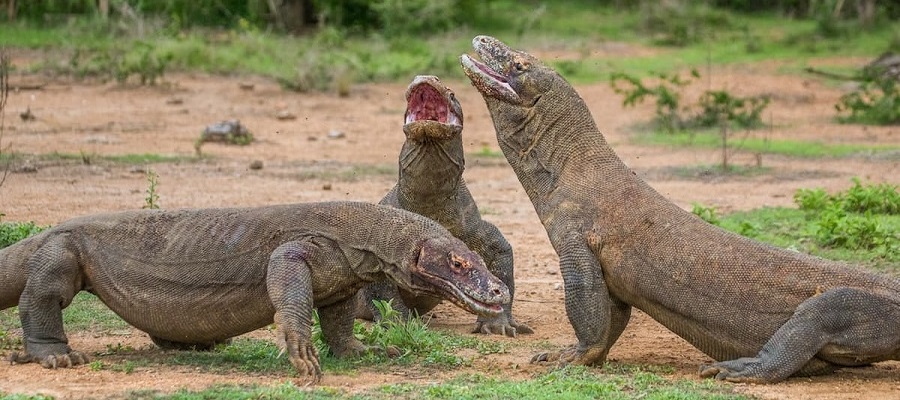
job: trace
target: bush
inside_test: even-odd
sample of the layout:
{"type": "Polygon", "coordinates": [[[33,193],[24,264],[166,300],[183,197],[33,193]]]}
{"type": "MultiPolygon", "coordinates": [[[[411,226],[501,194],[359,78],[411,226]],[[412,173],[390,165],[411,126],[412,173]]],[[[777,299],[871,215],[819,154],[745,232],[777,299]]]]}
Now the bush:
{"type": "Polygon", "coordinates": [[[715,207],[710,206],[710,207],[703,206],[702,204],[697,203],[693,203],[692,208],[692,213],[698,216],[705,221],[711,224],[715,225],[719,225],[720,221],[717,215],[715,207]]]}
{"type": "Polygon", "coordinates": [[[896,246],[895,242],[897,238],[882,229],[877,219],[870,212],[863,215],[848,213],[838,202],[831,205],[819,215],[818,228],[816,232],[816,239],[819,245],[826,247],[840,247],[855,250],[863,249],[872,250],[880,248],[887,249],[896,246]]]}
{"type": "Polygon", "coordinates": [[[852,187],[845,192],[841,192],[835,195],[829,195],[822,189],[801,189],[794,194],[794,201],[801,209],[809,212],[809,218],[816,218],[816,242],[822,247],[837,247],[855,250],[863,249],[876,251],[888,254],[900,250],[900,234],[883,229],[876,215],[883,214],[891,215],[900,214],[900,193],[896,185],[884,184],[864,186],[858,178],[854,178],[852,187]]]}
{"type": "MultiPolygon", "coordinates": [[[[705,128],[719,126],[723,121],[735,124],[742,128],[757,128],[763,126],[761,115],[770,102],[769,97],[739,97],[723,90],[706,90],[700,97],[696,106],[700,111],[691,117],[688,113],[692,107],[683,106],[681,100],[681,89],[690,84],[691,80],[683,79],[676,74],[658,74],[658,83],[654,86],[645,84],[640,78],[626,73],[618,72],[611,75],[611,86],[616,93],[624,95],[623,106],[634,106],[649,98],[655,98],[656,108],[656,123],[662,128],[671,133],[689,127],[700,127],[705,128]]],[[[699,79],[700,75],[696,69],[691,69],[690,78],[699,79]]]]}
{"type": "MultiPolygon", "coordinates": [[[[656,114],[656,121],[658,125],[669,132],[673,132],[684,127],[684,121],[680,111],[681,105],[681,96],[680,89],[692,82],[681,78],[676,74],[658,74],[659,83],[655,86],[645,85],[641,79],[633,75],[621,72],[612,73],[610,83],[614,92],[624,95],[623,106],[627,107],[636,105],[648,98],[655,98],[656,114]],[[621,83],[625,81],[625,87],[621,83]]],[[[692,78],[699,78],[699,74],[695,68],[691,72],[692,78]]]]}
{"type": "Polygon", "coordinates": [[[44,227],[38,226],[32,222],[19,223],[15,222],[5,222],[0,224],[0,249],[7,247],[12,244],[38,233],[48,228],[49,227],[44,227]]]}
{"type": "Polygon", "coordinates": [[[700,113],[691,120],[694,124],[701,127],[713,127],[719,125],[721,118],[731,121],[744,128],[756,128],[764,125],[761,118],[761,113],[768,105],[771,100],[767,97],[755,97],[743,98],[735,96],[726,91],[705,91],[699,101],[700,113]]]}
{"type": "Polygon", "coordinates": [[[900,214],[900,186],[884,183],[876,185],[862,185],[860,178],[852,178],[853,184],[846,192],[840,192],[835,195],[829,195],[822,188],[810,189],[799,189],[794,196],[794,200],[801,210],[816,211],[824,211],[835,206],[847,212],[882,214],[900,214]]]}
{"type": "Polygon", "coordinates": [[[849,115],[838,116],[838,121],[848,123],[856,123],[876,125],[889,125],[900,124],[900,89],[897,78],[884,76],[862,82],[858,89],[842,96],[835,108],[840,113],[849,112],[849,115]]]}
{"type": "Polygon", "coordinates": [[[795,192],[794,197],[794,202],[798,205],[801,210],[814,211],[824,210],[832,201],[832,199],[824,189],[820,188],[814,189],[800,189],[795,192]]]}

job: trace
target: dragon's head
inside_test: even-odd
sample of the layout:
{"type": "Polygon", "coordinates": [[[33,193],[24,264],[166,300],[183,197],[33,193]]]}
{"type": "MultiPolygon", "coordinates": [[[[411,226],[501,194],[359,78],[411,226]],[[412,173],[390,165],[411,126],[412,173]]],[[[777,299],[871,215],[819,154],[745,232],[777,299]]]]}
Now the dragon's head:
{"type": "Polygon", "coordinates": [[[403,129],[408,139],[419,141],[427,139],[447,140],[459,136],[463,128],[463,116],[462,109],[452,90],[443,84],[438,77],[429,75],[421,75],[415,77],[408,87],[406,93],[407,106],[403,129]]]}
{"type": "Polygon", "coordinates": [[[460,61],[465,73],[477,90],[487,99],[496,100],[510,107],[523,108],[533,108],[545,95],[554,90],[561,82],[567,84],[553,69],[545,65],[535,57],[525,52],[512,49],[501,41],[489,36],[477,36],[472,40],[473,47],[480,61],[465,54],[461,56],[460,61]]]}
{"type": "Polygon", "coordinates": [[[472,251],[460,240],[448,235],[444,237],[433,237],[426,240],[419,246],[419,251],[405,273],[396,273],[390,274],[400,287],[418,294],[425,294],[448,300],[454,304],[470,312],[480,315],[491,317],[498,315],[503,312],[503,305],[510,302],[511,297],[508,287],[495,276],[488,271],[482,258],[476,253],[472,251]]]}

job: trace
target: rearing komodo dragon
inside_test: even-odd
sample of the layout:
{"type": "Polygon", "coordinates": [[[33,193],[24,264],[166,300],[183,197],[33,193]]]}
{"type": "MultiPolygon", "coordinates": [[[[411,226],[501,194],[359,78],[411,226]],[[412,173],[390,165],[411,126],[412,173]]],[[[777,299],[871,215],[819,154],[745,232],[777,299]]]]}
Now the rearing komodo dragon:
{"type": "Polygon", "coordinates": [[[616,155],[597,128],[584,101],[564,78],[530,54],[512,49],[494,38],[479,35],[472,41],[480,62],[464,54],[460,60],[467,76],[483,96],[493,120],[500,146],[531,200],[558,255],[565,288],[566,311],[579,343],[561,352],[538,354],[532,361],[558,361],[562,363],[600,364],[629,321],[631,306],[637,307],[718,362],[700,367],[700,375],[733,381],[774,382],[793,376],[825,373],[843,366],[858,366],[884,360],[900,359],[900,281],[792,251],[777,248],[722,230],[679,208],[637,177],[616,155]]]}
{"type": "MultiPolygon", "coordinates": [[[[462,137],[463,119],[462,109],[454,93],[435,76],[416,76],[408,87],[406,93],[407,107],[404,117],[403,133],[407,136],[399,156],[399,181],[380,203],[414,212],[437,221],[484,259],[488,269],[509,287],[510,303],[504,304],[504,313],[493,318],[479,316],[474,331],[478,333],[497,333],[515,337],[517,333],[532,333],[531,328],[516,321],[512,315],[512,301],[514,297],[513,250],[497,227],[482,219],[477,206],[462,176],[465,166],[462,137]]],[[[408,317],[411,312],[422,315],[434,308],[441,300],[432,296],[417,296],[405,290],[397,291],[396,285],[387,280],[369,285],[360,291],[359,316],[365,318],[378,316],[371,300],[394,299],[394,307],[408,317]]]]}
{"type": "Polygon", "coordinates": [[[87,362],[87,356],[69,348],[60,313],[81,289],[94,294],[125,321],[148,334],[155,343],[165,348],[205,347],[276,322],[278,339],[300,376],[316,381],[322,376],[311,333],[313,307],[318,308],[323,335],[332,352],[339,357],[357,355],[369,349],[352,334],[357,291],[365,284],[385,276],[408,292],[445,298],[469,311],[489,316],[500,315],[510,296],[504,284],[487,271],[482,259],[437,223],[416,214],[391,207],[355,202],[335,202],[268,206],[254,208],[190,209],[169,211],[147,210],[87,216],[66,221],[47,231],[0,250],[0,310],[18,305],[26,344],[24,354],[12,353],[12,362],[39,362],[46,367],[66,367],[87,362]]]}

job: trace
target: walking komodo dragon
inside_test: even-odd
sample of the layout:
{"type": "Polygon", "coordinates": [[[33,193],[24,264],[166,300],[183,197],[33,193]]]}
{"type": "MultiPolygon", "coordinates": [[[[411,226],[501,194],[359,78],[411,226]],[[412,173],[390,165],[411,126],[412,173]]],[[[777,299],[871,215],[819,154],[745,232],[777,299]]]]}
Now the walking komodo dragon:
{"type": "Polygon", "coordinates": [[[514,50],[492,37],[478,36],[472,41],[480,62],[465,54],[460,58],[465,72],[483,97],[492,116],[499,144],[530,198],[558,255],[565,288],[565,309],[579,342],[564,351],[536,355],[534,361],[586,364],[601,364],[628,322],[631,306],[637,307],[717,361],[700,367],[701,376],[737,381],[774,382],[792,376],[822,374],[844,366],[858,366],[884,360],[900,359],[900,280],[867,272],[852,267],[767,245],[722,230],[677,207],[641,180],[618,158],[599,131],[585,103],[565,79],[530,54],[514,50]]]}
{"type": "Polygon", "coordinates": [[[155,343],[165,348],[206,347],[272,323],[277,324],[277,338],[301,376],[316,382],[322,375],[311,338],[312,310],[318,308],[323,335],[332,352],[338,357],[351,356],[370,350],[352,334],[357,292],[365,283],[386,276],[406,291],[444,298],[469,311],[495,317],[509,300],[508,288],[486,270],[482,259],[437,223],[413,213],[391,207],[352,202],[331,202],[240,208],[177,210],[173,211],[146,210],[88,216],[67,221],[0,251],[0,310],[19,305],[25,344],[24,353],[12,353],[12,362],[39,362],[46,367],[66,367],[87,362],[87,356],[69,348],[60,313],[81,289],[94,294],[125,321],[148,334],[155,343]]]}
{"type": "MultiPolygon", "coordinates": [[[[510,302],[503,305],[504,313],[493,318],[479,316],[474,331],[480,333],[495,333],[514,336],[518,333],[532,333],[531,327],[516,322],[511,312],[514,289],[512,248],[495,225],[483,220],[462,176],[465,165],[462,139],[463,119],[462,109],[454,93],[435,76],[416,76],[406,91],[407,108],[404,117],[403,131],[406,136],[399,158],[399,181],[380,203],[414,212],[437,221],[484,259],[488,270],[506,284],[510,292],[510,302]]],[[[359,317],[370,319],[378,315],[372,300],[393,300],[394,307],[407,318],[411,313],[422,315],[433,309],[441,300],[432,296],[417,296],[409,291],[397,290],[396,285],[388,280],[371,284],[360,291],[359,317]]]]}

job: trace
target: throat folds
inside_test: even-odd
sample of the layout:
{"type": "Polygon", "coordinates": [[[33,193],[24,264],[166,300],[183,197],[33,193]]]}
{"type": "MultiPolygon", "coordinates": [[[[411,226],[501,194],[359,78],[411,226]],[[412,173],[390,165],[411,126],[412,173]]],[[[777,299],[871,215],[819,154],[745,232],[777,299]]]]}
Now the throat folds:
{"type": "Polygon", "coordinates": [[[415,199],[418,207],[424,206],[423,200],[432,199],[439,200],[448,198],[456,194],[464,168],[464,158],[461,138],[458,136],[450,140],[444,140],[426,139],[421,141],[407,140],[402,148],[400,160],[399,183],[398,187],[401,202],[405,199],[415,199]]]}

